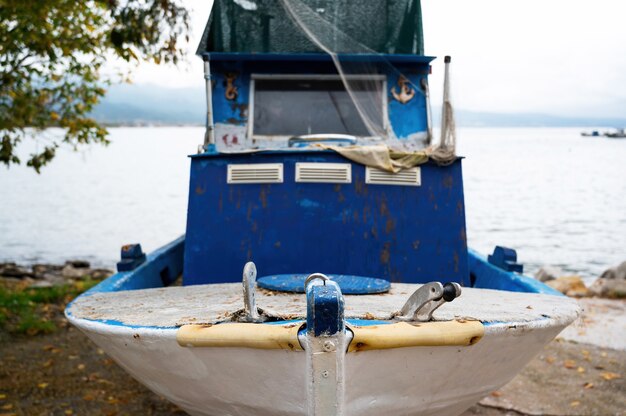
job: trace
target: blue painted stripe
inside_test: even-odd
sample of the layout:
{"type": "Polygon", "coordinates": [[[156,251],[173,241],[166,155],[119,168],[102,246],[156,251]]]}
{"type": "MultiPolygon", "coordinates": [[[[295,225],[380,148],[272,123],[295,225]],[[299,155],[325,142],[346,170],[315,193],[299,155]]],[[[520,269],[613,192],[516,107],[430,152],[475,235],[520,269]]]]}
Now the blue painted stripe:
{"type": "Polygon", "coordinates": [[[111,320],[89,319],[90,322],[95,322],[115,327],[118,327],[130,329],[141,329],[164,330],[176,330],[180,328],[180,326],[159,326],[137,325],[131,325],[115,320],[111,320]]]}
{"type": "MultiPolygon", "coordinates": [[[[280,61],[287,62],[291,61],[304,62],[308,61],[327,62],[332,62],[332,56],[322,53],[291,53],[287,54],[271,53],[238,53],[206,52],[199,55],[212,61],[233,61],[237,62],[248,61],[280,61]]],[[[401,63],[417,63],[428,64],[437,57],[419,55],[405,54],[339,54],[339,59],[344,62],[378,62],[401,63]]]]}
{"type": "Polygon", "coordinates": [[[283,320],[277,321],[263,322],[263,324],[270,325],[289,325],[298,324],[302,324],[306,323],[304,319],[297,319],[295,320],[283,320]]]}
{"type": "Polygon", "coordinates": [[[346,321],[349,325],[362,327],[369,326],[386,325],[390,324],[397,323],[397,321],[374,320],[353,319],[347,319],[346,321]]]}
{"type": "Polygon", "coordinates": [[[541,317],[537,318],[535,318],[531,321],[496,321],[480,322],[486,327],[504,325],[520,325],[527,324],[532,322],[534,323],[549,320],[553,318],[547,315],[542,315],[541,317]]]}
{"type": "MultiPolygon", "coordinates": [[[[178,329],[182,326],[158,326],[136,325],[130,325],[114,320],[100,320],[96,319],[89,321],[117,327],[122,327],[132,329],[142,329],[165,330],[169,329],[174,330],[178,329]]],[[[398,323],[398,321],[372,320],[353,319],[346,319],[345,324],[356,327],[362,327],[388,325],[398,323]]],[[[291,325],[303,325],[306,320],[299,319],[295,320],[288,320],[274,321],[259,323],[259,325],[276,325],[280,326],[291,325]]],[[[521,324],[520,322],[500,321],[491,321],[489,322],[480,322],[486,327],[502,325],[521,324]]],[[[533,322],[551,319],[550,317],[546,316],[536,319],[534,319],[533,322]]],[[[306,335],[306,326],[299,330],[299,335],[306,335]]],[[[231,322],[221,322],[216,325],[228,324],[231,322]]]]}
{"type": "MultiPolygon", "coordinates": [[[[337,152],[327,149],[305,147],[307,148],[286,148],[282,149],[260,150],[249,152],[246,151],[229,153],[221,153],[218,151],[193,154],[187,156],[192,159],[201,158],[211,158],[227,156],[233,156],[250,154],[261,155],[259,154],[268,155],[302,154],[333,154],[337,152]]],[[[319,159],[320,162],[326,161],[326,159],[319,159]]],[[[225,164],[231,163],[227,161],[225,164]]]]}

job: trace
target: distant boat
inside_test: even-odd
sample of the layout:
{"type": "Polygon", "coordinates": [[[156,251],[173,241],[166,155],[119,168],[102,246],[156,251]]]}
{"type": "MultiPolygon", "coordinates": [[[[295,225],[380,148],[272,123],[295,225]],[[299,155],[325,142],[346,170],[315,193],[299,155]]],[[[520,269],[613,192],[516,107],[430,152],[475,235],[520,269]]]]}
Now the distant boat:
{"type": "Polygon", "coordinates": [[[192,415],[360,415],[457,415],[513,378],[541,349],[580,314],[576,301],[523,274],[515,250],[497,246],[488,259],[467,248],[462,159],[454,154],[448,72],[450,59],[445,58],[444,121],[441,144],[424,148],[423,141],[432,142],[428,80],[433,58],[423,55],[420,0],[353,2],[329,0],[268,2],[216,0],[198,52],[204,60],[207,97],[207,129],[204,143],[191,159],[186,235],[146,256],[139,245],[124,245],[116,274],[74,300],[66,309],[66,317],[136,379],[192,415]],[[331,45],[340,55],[324,53],[319,46],[331,45]],[[291,7],[298,7],[300,19],[293,19],[291,7]],[[333,32],[328,22],[338,25],[342,30],[333,32]],[[315,43],[308,39],[312,33],[320,36],[315,43]],[[182,275],[182,286],[171,285],[182,275]],[[314,2],[314,10],[300,7],[314,2]]]}
{"type": "Polygon", "coordinates": [[[600,137],[601,135],[599,131],[595,130],[594,130],[590,132],[583,132],[582,131],[581,136],[588,137],[600,137]]]}
{"type": "Polygon", "coordinates": [[[626,130],[623,128],[617,130],[613,132],[608,132],[604,133],[604,136],[611,138],[626,138],[626,130]]]}

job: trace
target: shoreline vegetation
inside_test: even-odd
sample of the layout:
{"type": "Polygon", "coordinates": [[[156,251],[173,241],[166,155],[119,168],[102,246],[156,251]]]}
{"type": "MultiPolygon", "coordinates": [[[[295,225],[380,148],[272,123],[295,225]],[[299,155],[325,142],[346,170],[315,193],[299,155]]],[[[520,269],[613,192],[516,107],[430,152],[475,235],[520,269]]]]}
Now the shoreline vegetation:
{"type": "Polygon", "coordinates": [[[63,315],[64,306],[77,296],[113,274],[112,270],[97,268],[91,268],[88,262],[80,260],[71,260],[62,265],[35,264],[30,267],[21,266],[14,263],[0,263],[0,327],[3,336],[7,334],[21,334],[33,336],[40,334],[49,334],[66,327],[67,323],[63,315]]]}
{"type": "MultiPolygon", "coordinates": [[[[181,410],[136,382],[81,333],[70,325],[64,315],[65,306],[81,293],[113,274],[112,270],[92,267],[87,261],[70,260],[62,264],[37,264],[27,267],[12,263],[0,263],[0,416],[41,414],[52,415],[96,414],[101,415],[143,414],[156,416],[185,415],[181,410]]],[[[584,315],[550,344],[517,376],[507,385],[493,392],[463,414],[489,416],[519,414],[584,415],[626,415],[626,299],[601,299],[591,296],[588,288],[584,299],[580,299],[584,315]],[[611,343],[595,342],[612,336],[615,340],[611,343]]],[[[544,274],[537,277],[556,287],[564,278],[571,280],[571,276],[558,276],[558,269],[542,268],[544,274]]],[[[619,266],[609,269],[601,279],[618,281],[620,271],[626,270],[626,262],[619,266]]],[[[570,295],[580,296],[580,292],[570,288],[570,295]]]]}

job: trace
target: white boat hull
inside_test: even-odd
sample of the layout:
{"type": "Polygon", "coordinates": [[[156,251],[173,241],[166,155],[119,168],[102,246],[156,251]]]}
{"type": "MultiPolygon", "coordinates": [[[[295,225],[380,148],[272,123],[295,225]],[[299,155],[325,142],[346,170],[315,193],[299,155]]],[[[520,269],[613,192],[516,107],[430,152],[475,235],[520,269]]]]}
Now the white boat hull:
{"type": "MultiPolygon", "coordinates": [[[[307,415],[306,353],[302,351],[252,349],[248,348],[182,348],[176,341],[177,329],[136,328],[87,320],[69,316],[70,320],[129,373],[153,391],[171,401],[192,415],[307,415]]],[[[571,321],[572,317],[518,323],[498,323],[486,325],[484,337],[475,345],[467,346],[410,347],[347,353],[345,361],[345,415],[458,415],[486,395],[507,383],[552,339],[571,321]]]]}

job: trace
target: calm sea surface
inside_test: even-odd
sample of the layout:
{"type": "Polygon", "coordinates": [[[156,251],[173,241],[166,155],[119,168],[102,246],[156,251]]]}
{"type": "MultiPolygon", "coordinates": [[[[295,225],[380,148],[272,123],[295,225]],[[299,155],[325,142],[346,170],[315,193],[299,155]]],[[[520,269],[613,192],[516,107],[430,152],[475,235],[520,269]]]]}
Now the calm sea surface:
{"type": "MultiPolygon", "coordinates": [[[[470,246],[486,254],[497,244],[515,247],[529,275],[542,265],[554,265],[587,278],[595,277],[608,267],[626,259],[626,140],[580,137],[581,129],[545,128],[463,128],[458,130],[459,154],[463,155],[468,237],[470,246]]],[[[119,248],[123,243],[140,242],[146,251],[151,251],[185,232],[189,159],[185,156],[194,152],[203,137],[202,128],[116,128],[110,130],[111,145],[107,147],[94,146],[77,153],[67,149],[59,150],[57,158],[39,175],[24,167],[0,168],[0,261],[15,261],[20,263],[61,262],[70,258],[86,259],[95,264],[112,268],[119,255],[119,248]]],[[[36,144],[27,142],[25,147],[35,148],[36,144]]]]}

